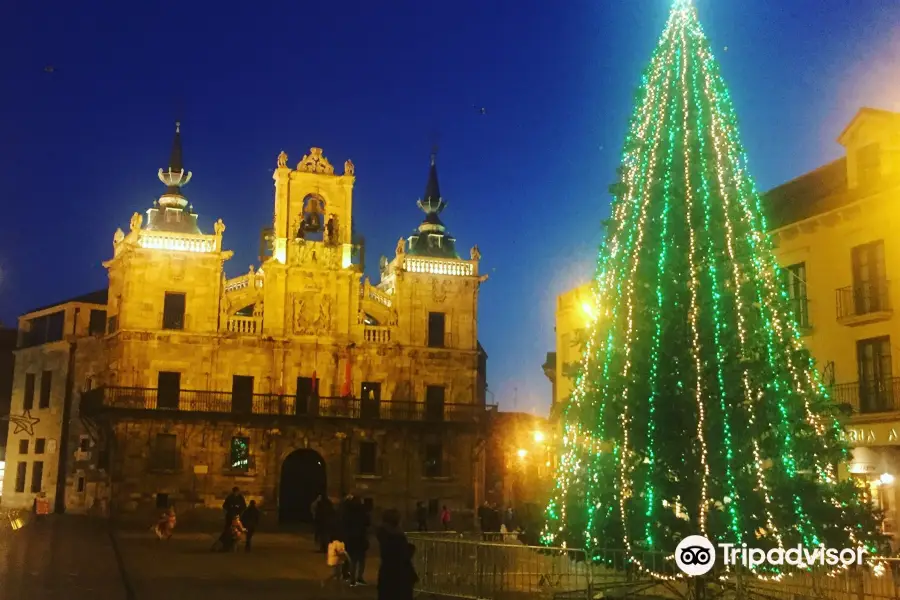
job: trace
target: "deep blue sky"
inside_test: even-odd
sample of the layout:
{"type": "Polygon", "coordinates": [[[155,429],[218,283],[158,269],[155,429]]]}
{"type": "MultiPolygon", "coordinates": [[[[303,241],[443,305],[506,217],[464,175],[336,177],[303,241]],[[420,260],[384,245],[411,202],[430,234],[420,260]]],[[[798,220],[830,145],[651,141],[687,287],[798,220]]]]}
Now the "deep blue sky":
{"type": "MultiPolygon", "coordinates": [[[[207,231],[219,216],[227,223],[226,245],[237,253],[227,266],[230,276],[245,271],[257,254],[259,229],[271,221],[273,201],[271,171],[282,148],[294,165],[311,145],[321,146],[335,166],[350,158],[356,163],[355,226],[367,237],[369,272],[422,218],[414,203],[423,191],[433,133],[439,133],[441,190],[449,205],[443,216],[465,254],[477,242],[490,280],[481,288],[480,337],[489,354],[489,386],[504,409],[546,411],[551,393],[540,366],[552,346],[555,295],[586,279],[593,269],[601,221],[609,213],[608,185],[613,179],[636,85],[664,24],[670,0],[415,0],[320,2],[82,2],[7,0],[0,9],[0,176],[4,217],[0,226],[0,315],[9,324],[21,311],[102,287],[116,227],[126,229],[131,213],[145,210],[162,191],[155,172],[166,164],[176,109],[181,111],[186,165],[195,175],[186,191],[207,231]]],[[[900,110],[900,5],[880,0],[697,0],[701,17],[734,96],[753,170],[762,188],[772,187],[840,154],[835,137],[861,104],[900,110]]]]}

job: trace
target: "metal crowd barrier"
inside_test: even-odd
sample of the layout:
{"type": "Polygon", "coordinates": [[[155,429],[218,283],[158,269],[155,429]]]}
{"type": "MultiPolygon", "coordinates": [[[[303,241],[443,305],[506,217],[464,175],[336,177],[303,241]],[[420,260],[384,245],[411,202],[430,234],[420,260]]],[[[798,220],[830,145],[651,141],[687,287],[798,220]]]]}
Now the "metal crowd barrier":
{"type": "Polygon", "coordinates": [[[585,589],[589,583],[588,572],[583,560],[577,562],[579,552],[552,548],[533,547],[516,544],[478,541],[454,534],[410,534],[409,539],[416,547],[414,563],[419,579],[416,590],[421,593],[457,598],[478,599],[553,598],[555,593],[585,589]]]}
{"type": "MultiPolygon", "coordinates": [[[[415,590],[421,594],[450,598],[508,600],[526,599],[569,600],[586,600],[642,596],[657,599],[683,599],[693,597],[692,579],[669,580],[667,576],[677,575],[671,554],[648,552],[635,557],[644,567],[640,570],[619,550],[602,550],[592,554],[593,561],[585,561],[584,550],[527,546],[510,539],[510,534],[460,534],[452,532],[410,533],[408,538],[416,547],[414,563],[419,580],[415,590]]],[[[745,570],[733,570],[711,579],[710,584],[728,597],[778,600],[900,600],[900,559],[877,558],[878,566],[855,567],[836,573],[825,567],[808,570],[793,569],[777,580],[767,580],[745,570]]]]}

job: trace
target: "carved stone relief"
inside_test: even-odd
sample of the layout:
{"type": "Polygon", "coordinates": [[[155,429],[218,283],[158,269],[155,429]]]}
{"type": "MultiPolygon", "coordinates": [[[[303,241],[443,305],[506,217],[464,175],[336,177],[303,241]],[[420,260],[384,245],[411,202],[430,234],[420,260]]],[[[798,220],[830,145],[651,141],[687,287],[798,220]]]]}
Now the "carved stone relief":
{"type": "Polygon", "coordinates": [[[440,281],[434,280],[432,283],[432,298],[435,302],[442,303],[446,301],[448,295],[454,291],[452,283],[448,280],[440,281]]]}
{"type": "Polygon", "coordinates": [[[293,294],[294,320],[294,332],[303,335],[313,335],[331,332],[333,312],[332,298],[317,291],[293,294]]]}

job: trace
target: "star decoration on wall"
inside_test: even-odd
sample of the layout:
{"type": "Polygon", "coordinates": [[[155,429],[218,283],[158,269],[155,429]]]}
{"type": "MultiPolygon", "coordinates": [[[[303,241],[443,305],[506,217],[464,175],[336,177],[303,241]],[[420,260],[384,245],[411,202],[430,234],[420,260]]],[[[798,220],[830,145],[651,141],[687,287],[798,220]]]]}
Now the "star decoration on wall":
{"type": "Polygon", "coordinates": [[[17,434],[23,432],[30,436],[34,436],[34,427],[41,419],[31,416],[31,410],[26,410],[20,415],[11,415],[3,418],[3,420],[8,420],[15,425],[14,434],[17,434]]]}

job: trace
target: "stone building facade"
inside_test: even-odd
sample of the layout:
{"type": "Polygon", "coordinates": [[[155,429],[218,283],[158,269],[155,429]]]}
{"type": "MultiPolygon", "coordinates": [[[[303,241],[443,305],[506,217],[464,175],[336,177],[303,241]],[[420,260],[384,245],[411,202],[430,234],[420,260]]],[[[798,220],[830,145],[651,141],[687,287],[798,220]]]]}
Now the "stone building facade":
{"type": "Polygon", "coordinates": [[[211,234],[202,231],[182,189],[192,176],[182,165],[180,134],[177,129],[169,168],[158,173],[167,190],[146,213],[133,215],[128,232],[116,230],[112,258],[106,262],[110,285],[87,304],[78,299],[21,317],[12,411],[37,422],[15,439],[53,438],[61,454],[55,465],[43,467],[42,485],[32,485],[30,461],[12,448],[2,503],[9,506],[28,506],[41,488],[66,510],[144,514],[173,504],[181,514],[219,514],[223,498],[234,485],[284,521],[307,518],[310,503],[321,492],[336,498],[352,491],[377,508],[395,507],[409,513],[417,501],[463,511],[471,509],[483,498],[484,444],[490,407],[486,405],[485,354],[477,339],[480,254],[475,246],[464,260],[439,216],[444,207],[433,156],[425,196],[418,202],[426,217],[413,235],[399,240],[393,258],[381,258],[379,283],[369,282],[353,259],[360,254],[351,233],[355,168],[349,159],[339,175],[320,149],[312,148],[293,169],[282,151],[275,170],[274,221],[266,236],[269,250],[261,265],[238,277],[226,279],[223,266],[233,253],[223,248],[225,225],[218,219],[211,234]],[[61,335],[38,336],[41,317],[62,312],[61,335]],[[28,394],[41,395],[44,373],[50,371],[49,405],[26,410],[28,394]],[[26,462],[23,487],[13,465],[26,462]]]}

